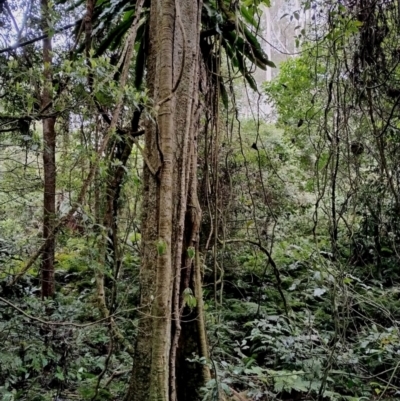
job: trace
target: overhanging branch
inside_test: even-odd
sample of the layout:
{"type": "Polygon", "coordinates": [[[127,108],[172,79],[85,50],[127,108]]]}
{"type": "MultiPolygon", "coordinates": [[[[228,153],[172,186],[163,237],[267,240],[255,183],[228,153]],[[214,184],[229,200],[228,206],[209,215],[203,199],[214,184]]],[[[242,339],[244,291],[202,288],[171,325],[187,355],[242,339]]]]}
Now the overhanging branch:
{"type": "MultiPolygon", "coordinates": [[[[19,43],[16,44],[0,50],[0,54],[13,51],[14,50],[18,48],[24,47],[46,38],[50,35],[46,34],[43,34],[43,35],[27,41],[19,43]]],[[[76,21],[75,22],[64,26],[60,28],[55,30],[53,34],[55,34],[60,33],[73,27],[81,23],[82,21],[81,19],[76,21]]]]}

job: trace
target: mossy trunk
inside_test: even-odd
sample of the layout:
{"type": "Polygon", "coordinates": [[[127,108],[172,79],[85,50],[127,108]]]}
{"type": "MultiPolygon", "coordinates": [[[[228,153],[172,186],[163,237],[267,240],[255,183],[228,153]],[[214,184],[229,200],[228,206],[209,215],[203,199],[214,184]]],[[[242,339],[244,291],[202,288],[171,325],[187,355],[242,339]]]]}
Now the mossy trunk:
{"type": "Polygon", "coordinates": [[[154,103],[154,118],[147,121],[145,137],[146,162],[144,168],[144,183],[142,229],[141,300],[138,333],[132,377],[126,400],[145,401],[178,401],[199,399],[198,388],[202,386],[204,374],[201,366],[188,362],[187,358],[192,356],[192,352],[202,356],[206,347],[202,346],[200,339],[205,340],[205,335],[199,335],[198,328],[205,325],[196,325],[200,308],[194,307],[192,311],[193,320],[191,324],[182,322],[182,314],[185,308],[184,290],[188,287],[197,298],[199,290],[194,287],[197,265],[187,248],[195,249],[197,245],[201,212],[197,200],[197,139],[199,115],[198,111],[200,14],[202,4],[196,1],[176,0],[159,0],[151,3],[147,78],[150,95],[154,103]],[[198,371],[196,382],[187,383],[183,372],[198,371]]]}

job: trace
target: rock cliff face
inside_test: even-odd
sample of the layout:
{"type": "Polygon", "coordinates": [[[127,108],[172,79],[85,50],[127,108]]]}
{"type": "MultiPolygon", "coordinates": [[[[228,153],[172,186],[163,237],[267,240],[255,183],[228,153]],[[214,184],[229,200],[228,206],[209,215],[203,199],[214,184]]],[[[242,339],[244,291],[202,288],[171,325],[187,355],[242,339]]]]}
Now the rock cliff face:
{"type": "MultiPolygon", "coordinates": [[[[298,50],[296,47],[296,35],[299,35],[305,24],[307,16],[301,10],[301,4],[300,0],[271,0],[271,7],[264,7],[260,27],[261,40],[264,51],[267,53],[269,59],[275,63],[276,68],[267,67],[266,71],[257,68],[255,75],[256,81],[260,88],[263,81],[269,81],[275,77],[279,72],[279,64],[290,57],[294,57],[298,50]]],[[[247,87],[243,92],[241,100],[241,115],[245,118],[250,118],[258,113],[261,119],[273,122],[275,113],[271,105],[267,104],[264,98],[247,87]]]]}

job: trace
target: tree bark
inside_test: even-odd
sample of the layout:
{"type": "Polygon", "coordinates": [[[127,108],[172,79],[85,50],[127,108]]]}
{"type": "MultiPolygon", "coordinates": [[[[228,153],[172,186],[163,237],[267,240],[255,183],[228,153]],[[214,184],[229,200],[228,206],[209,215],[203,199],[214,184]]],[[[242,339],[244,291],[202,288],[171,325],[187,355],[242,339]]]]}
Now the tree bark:
{"type": "MultiPolygon", "coordinates": [[[[149,92],[154,104],[154,119],[148,119],[145,136],[146,162],[144,168],[144,183],[142,225],[142,246],[140,318],[133,371],[126,400],[145,401],[186,401],[189,389],[183,390],[188,383],[180,383],[185,378],[184,371],[199,371],[195,385],[197,391],[204,383],[203,367],[186,361],[194,352],[202,357],[206,348],[198,329],[204,329],[204,324],[197,324],[201,301],[190,311],[194,322],[182,322],[182,313],[186,311],[184,290],[189,288],[196,297],[201,297],[196,269],[200,268],[188,254],[188,248],[197,248],[201,212],[197,200],[197,138],[199,114],[199,53],[201,1],[159,0],[151,3],[147,76],[149,92]]],[[[191,393],[191,400],[200,399],[196,391],[191,393]]]]}
{"type": "MultiPolygon", "coordinates": [[[[53,233],[55,225],[56,199],[56,172],[55,151],[56,139],[55,124],[56,120],[55,117],[43,118],[43,157],[44,179],[44,195],[43,202],[44,206],[43,215],[43,239],[46,244],[42,252],[41,267],[41,280],[42,298],[52,297],[55,291],[54,274],[55,237],[53,233]]],[[[44,83],[41,102],[42,104],[42,109],[48,108],[52,101],[52,93],[53,89],[52,84],[52,44],[51,37],[48,36],[43,39],[43,69],[44,83]]],[[[49,7],[48,0],[41,0],[42,27],[45,34],[47,34],[49,29],[49,7]]]]}

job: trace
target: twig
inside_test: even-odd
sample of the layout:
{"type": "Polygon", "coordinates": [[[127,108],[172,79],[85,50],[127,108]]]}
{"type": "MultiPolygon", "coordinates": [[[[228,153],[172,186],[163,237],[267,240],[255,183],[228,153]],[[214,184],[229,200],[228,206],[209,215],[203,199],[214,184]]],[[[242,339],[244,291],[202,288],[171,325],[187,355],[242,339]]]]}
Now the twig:
{"type": "Polygon", "coordinates": [[[280,273],[278,268],[270,253],[261,243],[254,241],[246,239],[229,239],[224,241],[220,240],[218,241],[221,243],[225,243],[246,242],[256,246],[267,256],[268,260],[272,267],[274,272],[275,277],[277,281],[277,288],[281,296],[283,302],[286,315],[288,316],[288,309],[287,302],[282,290],[282,282],[280,277],[280,273]]]}
{"type": "MultiPolygon", "coordinates": [[[[7,300],[0,296],[0,301],[5,303],[22,314],[29,319],[33,321],[36,321],[45,325],[58,326],[70,326],[78,328],[84,328],[108,321],[111,318],[109,317],[102,318],[93,322],[81,324],[72,322],[63,322],[47,321],[37,317],[31,315],[25,312],[19,307],[11,302],[7,300]]],[[[127,312],[127,310],[123,311],[117,312],[112,316],[115,316],[124,312],[127,312]]],[[[130,310],[131,311],[137,310],[135,308],[130,310]]]]}
{"type": "Polygon", "coordinates": [[[101,380],[106,372],[108,367],[109,362],[111,358],[113,349],[114,348],[113,339],[112,333],[110,333],[110,340],[109,349],[104,363],[104,367],[100,374],[98,376],[95,391],[91,401],[95,401],[97,399],[98,393],[100,386],[101,380]]]}
{"type": "Polygon", "coordinates": [[[20,35],[20,30],[13,15],[11,10],[10,9],[7,1],[4,1],[4,5],[13,23],[14,27],[17,32],[18,36],[20,35]]]}
{"type": "Polygon", "coordinates": [[[387,381],[387,384],[385,388],[381,393],[377,401],[379,401],[381,400],[383,396],[386,392],[391,384],[395,374],[400,365],[400,361],[399,361],[396,366],[392,373],[391,377],[390,378],[388,383],[387,381]]]}
{"type": "Polygon", "coordinates": [[[238,392],[234,389],[231,387],[229,387],[230,390],[237,399],[239,401],[248,401],[248,398],[243,396],[242,394],[238,392]]]}
{"type": "Polygon", "coordinates": [[[116,377],[118,377],[131,372],[131,369],[127,370],[121,371],[114,371],[111,375],[107,381],[104,385],[104,388],[108,387],[113,379],[116,377]]]}
{"type": "Polygon", "coordinates": [[[133,141],[134,143],[139,150],[144,161],[147,167],[153,176],[156,176],[158,168],[157,169],[157,170],[153,168],[144,150],[140,145],[135,136],[133,139],[133,141]]]}
{"type": "MultiPolygon", "coordinates": [[[[44,39],[48,37],[48,34],[45,34],[30,40],[16,44],[0,50],[0,54],[7,52],[10,52],[18,48],[27,46],[28,45],[44,39]]],[[[82,20],[78,20],[73,23],[64,26],[54,31],[53,35],[54,34],[60,33],[82,22],[82,20]]]]}

